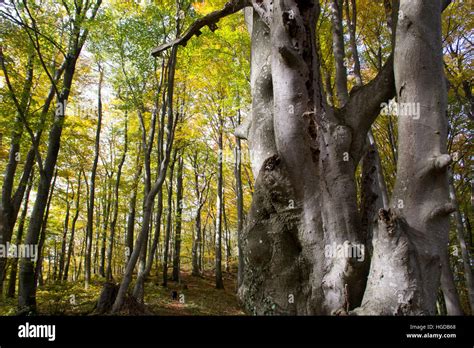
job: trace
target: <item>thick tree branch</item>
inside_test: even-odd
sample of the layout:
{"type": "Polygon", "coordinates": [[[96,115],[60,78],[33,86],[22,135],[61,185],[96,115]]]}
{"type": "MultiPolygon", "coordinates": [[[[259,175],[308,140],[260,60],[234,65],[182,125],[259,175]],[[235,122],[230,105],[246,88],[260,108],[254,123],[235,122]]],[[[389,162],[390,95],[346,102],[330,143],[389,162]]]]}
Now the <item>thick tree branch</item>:
{"type": "Polygon", "coordinates": [[[367,84],[360,88],[355,88],[351,91],[349,101],[343,109],[347,124],[359,134],[363,134],[364,137],[381,110],[381,104],[395,96],[395,89],[393,67],[393,55],[391,55],[382,69],[374,79],[367,84]]]}
{"type": "Polygon", "coordinates": [[[235,13],[247,6],[249,6],[249,0],[231,0],[225,4],[223,9],[212,12],[205,16],[199,19],[191,25],[189,29],[180,37],[168,43],[162,45],[152,50],[151,55],[155,57],[159,56],[162,52],[166,50],[175,46],[180,45],[185,46],[190,39],[195,35],[198,36],[202,33],[200,29],[204,27],[204,26],[208,26],[210,30],[214,32],[217,28],[217,22],[222,18],[235,13]]]}

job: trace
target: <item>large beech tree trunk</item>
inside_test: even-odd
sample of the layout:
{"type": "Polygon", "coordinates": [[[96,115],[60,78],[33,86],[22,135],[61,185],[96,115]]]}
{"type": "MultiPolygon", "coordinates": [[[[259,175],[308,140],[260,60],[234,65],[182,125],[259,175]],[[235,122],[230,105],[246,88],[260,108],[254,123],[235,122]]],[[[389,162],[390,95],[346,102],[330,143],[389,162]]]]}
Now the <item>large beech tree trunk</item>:
{"type": "MultiPolygon", "coordinates": [[[[446,152],[446,103],[441,44],[441,12],[445,5],[444,1],[401,0],[399,22],[397,26],[395,54],[390,56],[372,81],[354,90],[345,98],[346,74],[341,74],[338,95],[340,109],[327,105],[320,78],[320,64],[316,46],[316,25],[320,10],[318,0],[232,0],[222,10],[213,12],[200,20],[181,37],[154,50],[154,54],[171,47],[184,44],[205,25],[213,24],[221,18],[247,6],[253,6],[253,22],[247,16],[252,38],[252,115],[250,123],[235,133],[243,138],[248,138],[253,170],[256,178],[253,200],[241,239],[244,263],[238,294],[248,313],[260,314],[434,314],[441,273],[441,258],[447,249],[448,215],[453,210],[449,201],[446,171],[450,159],[446,152]],[[389,210],[380,209],[372,237],[367,233],[373,228],[363,228],[356,190],[355,172],[366,148],[367,135],[384,102],[396,95],[400,103],[414,103],[421,106],[420,117],[399,117],[397,179],[389,210]],[[371,242],[373,250],[372,258],[364,251],[371,242]]],[[[335,43],[341,44],[340,24],[342,15],[342,1],[332,1],[335,30],[335,43]]],[[[389,198],[382,194],[385,207],[389,198]]],[[[342,58],[340,44],[337,53],[342,58]]]]}
{"type": "Polygon", "coordinates": [[[399,117],[398,128],[398,151],[397,176],[390,210],[380,212],[379,226],[374,237],[374,253],[368,283],[360,313],[369,314],[434,314],[441,273],[441,260],[445,254],[448,243],[449,215],[453,210],[448,193],[447,169],[451,160],[446,150],[447,129],[446,110],[446,92],[442,58],[441,21],[442,1],[401,0],[399,20],[397,25],[394,67],[398,104],[419,106],[420,114],[399,117]]]}

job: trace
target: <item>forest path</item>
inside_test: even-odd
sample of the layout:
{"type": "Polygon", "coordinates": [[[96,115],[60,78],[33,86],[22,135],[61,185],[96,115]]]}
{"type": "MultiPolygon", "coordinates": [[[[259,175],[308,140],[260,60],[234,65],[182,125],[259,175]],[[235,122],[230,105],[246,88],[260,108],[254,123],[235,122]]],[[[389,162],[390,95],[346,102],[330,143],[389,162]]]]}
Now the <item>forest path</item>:
{"type": "MultiPolygon", "coordinates": [[[[182,272],[181,275],[182,284],[177,283],[169,280],[167,288],[164,288],[152,278],[145,286],[145,303],[154,314],[161,315],[245,315],[239,304],[236,294],[236,274],[223,272],[224,289],[215,289],[215,276],[211,273],[207,273],[200,277],[192,276],[190,272],[182,272]],[[173,301],[172,296],[173,291],[177,292],[177,299],[173,301]]],[[[159,280],[161,284],[161,277],[159,280]]]]}

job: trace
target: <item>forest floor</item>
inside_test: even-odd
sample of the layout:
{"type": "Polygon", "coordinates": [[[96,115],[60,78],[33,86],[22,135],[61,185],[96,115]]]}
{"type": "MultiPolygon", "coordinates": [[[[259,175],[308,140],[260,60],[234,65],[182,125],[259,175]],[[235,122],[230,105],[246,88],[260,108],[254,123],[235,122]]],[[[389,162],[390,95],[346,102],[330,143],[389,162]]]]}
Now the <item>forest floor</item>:
{"type": "MultiPolygon", "coordinates": [[[[236,274],[223,272],[224,289],[215,289],[215,276],[211,273],[206,273],[201,277],[193,277],[190,272],[181,272],[181,284],[168,280],[168,287],[161,286],[162,278],[150,277],[145,286],[145,303],[148,314],[165,316],[210,315],[245,315],[240,306],[236,294],[236,274]],[[176,291],[177,299],[172,298],[172,291],[176,291]]],[[[94,309],[102,288],[103,280],[95,277],[86,291],[83,282],[74,282],[51,284],[47,284],[38,288],[37,295],[38,311],[40,315],[91,315],[94,309]]],[[[1,299],[0,304],[0,315],[15,315],[17,299],[1,299]]]]}

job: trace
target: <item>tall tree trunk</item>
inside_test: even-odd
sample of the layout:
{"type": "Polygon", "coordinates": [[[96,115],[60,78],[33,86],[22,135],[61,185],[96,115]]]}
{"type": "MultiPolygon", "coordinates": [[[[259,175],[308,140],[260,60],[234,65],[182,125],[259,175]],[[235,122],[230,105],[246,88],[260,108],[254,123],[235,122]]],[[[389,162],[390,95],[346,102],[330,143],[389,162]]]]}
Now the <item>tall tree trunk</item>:
{"type": "Polygon", "coordinates": [[[336,84],[336,93],[339,107],[343,107],[347,102],[349,98],[347,86],[347,70],[345,62],[345,56],[344,35],[342,23],[343,13],[343,0],[330,0],[330,4],[332,27],[333,55],[334,54],[336,69],[335,86],[336,84]]]}
{"type": "Polygon", "coordinates": [[[218,289],[223,289],[224,287],[222,276],[222,236],[223,224],[222,220],[223,216],[222,209],[223,211],[223,117],[221,114],[221,110],[219,110],[218,115],[219,118],[218,123],[218,159],[217,182],[216,216],[215,229],[215,236],[216,240],[215,247],[215,287],[218,289]]]}
{"type": "MultiPolygon", "coordinates": [[[[21,243],[23,236],[24,229],[26,217],[28,210],[28,206],[31,189],[33,185],[34,177],[34,168],[30,175],[30,176],[25,193],[23,209],[20,218],[17,231],[16,238],[17,249],[21,243]]],[[[14,258],[11,267],[7,293],[7,298],[14,298],[16,289],[17,278],[18,264],[18,258],[14,258]]]]}
{"type": "MultiPolygon", "coordinates": [[[[57,176],[57,171],[56,169],[54,176],[46,207],[45,216],[44,216],[41,228],[40,237],[38,244],[38,256],[35,267],[34,276],[35,292],[36,290],[36,284],[43,282],[42,278],[43,254],[44,245],[46,238],[46,233],[51,202],[54,193],[57,176]]],[[[50,272],[48,272],[48,277],[50,277],[50,272]]],[[[51,265],[51,262],[48,264],[51,265]]]]}
{"type": "Polygon", "coordinates": [[[441,31],[441,1],[401,0],[395,47],[395,75],[398,105],[410,106],[412,112],[399,118],[398,128],[399,138],[397,176],[390,211],[381,210],[378,230],[374,235],[374,254],[361,312],[365,314],[434,314],[441,275],[441,260],[448,246],[449,215],[454,209],[449,199],[447,169],[451,159],[446,150],[447,131],[446,116],[446,93],[442,54],[441,31]],[[392,255],[391,262],[386,261],[387,255],[392,255]],[[396,296],[393,295],[393,288],[397,289],[396,296]]]}
{"type": "Polygon", "coordinates": [[[194,236],[192,252],[192,276],[201,276],[200,258],[201,260],[201,245],[202,241],[201,234],[202,234],[201,227],[201,209],[202,209],[199,205],[196,211],[194,227],[194,236]]]}
{"type": "MultiPolygon", "coordinates": [[[[238,280],[237,287],[240,287],[243,277],[243,270],[244,264],[242,248],[241,243],[241,237],[243,228],[244,218],[243,200],[242,177],[241,158],[242,154],[241,145],[241,139],[236,136],[235,143],[236,141],[235,154],[235,159],[234,174],[236,182],[237,218],[237,232],[238,254],[238,280]]],[[[240,125],[241,121],[241,112],[239,108],[237,115],[237,125],[240,125]]]]}
{"type": "MultiPolygon", "coordinates": [[[[225,270],[228,274],[230,271],[231,248],[231,235],[229,227],[229,223],[227,218],[225,200],[224,198],[222,204],[222,208],[224,227],[224,241],[226,258],[225,261],[225,270]]],[[[223,198],[226,197],[224,193],[223,198]]]]}
{"type": "MultiPolygon", "coordinates": [[[[54,120],[49,135],[47,153],[43,168],[40,168],[40,176],[35,203],[30,217],[30,221],[24,244],[36,245],[38,241],[40,233],[49,191],[59,152],[64,121],[66,104],[68,99],[78,57],[82,46],[76,47],[72,54],[67,56],[62,89],[57,98],[57,105],[54,120]]],[[[27,259],[22,259],[20,263],[19,288],[19,300],[18,305],[21,311],[36,312],[36,300],[35,295],[36,289],[36,285],[34,281],[34,266],[32,261],[27,259]]],[[[87,31],[82,35],[87,35],[87,31]]]]}
{"type": "MultiPolygon", "coordinates": [[[[17,111],[14,124],[12,126],[12,133],[9,154],[3,178],[2,191],[0,202],[0,245],[5,245],[10,242],[23,197],[25,187],[34,164],[34,152],[30,151],[27,157],[24,169],[24,173],[16,192],[13,191],[14,187],[15,175],[19,160],[21,140],[24,129],[24,119],[26,119],[26,112],[31,96],[30,92],[32,87],[34,66],[33,62],[34,58],[34,52],[30,44],[26,73],[20,100],[18,101],[12,90],[9,90],[16,103],[17,111]]],[[[0,257],[0,297],[3,292],[3,283],[6,273],[7,258],[0,257]]],[[[0,48],[0,64],[9,87],[11,86],[9,81],[4,59],[3,52],[0,48]]]]}
{"type": "Polygon", "coordinates": [[[124,148],[122,156],[118,166],[117,177],[115,182],[114,193],[114,200],[113,215],[110,227],[109,246],[107,252],[107,257],[106,280],[113,280],[112,273],[112,265],[113,249],[115,234],[116,226],[118,217],[119,205],[119,191],[123,165],[124,165],[128,148],[128,120],[127,115],[125,115],[126,119],[125,119],[124,142],[124,148]]]}
{"type": "Polygon", "coordinates": [[[109,226],[110,214],[111,207],[112,203],[112,180],[113,172],[109,175],[111,176],[106,179],[106,183],[107,191],[104,204],[104,214],[102,224],[102,241],[101,246],[100,255],[99,276],[106,278],[105,269],[106,250],[107,242],[107,234],[109,226]]]}
{"type": "MultiPolygon", "coordinates": [[[[56,279],[62,280],[63,276],[66,250],[67,239],[67,235],[69,226],[70,208],[69,193],[69,189],[70,183],[69,178],[67,178],[66,201],[66,215],[65,217],[63,231],[61,243],[61,248],[59,260],[59,265],[58,278],[56,279]]],[[[74,192],[73,195],[72,199],[74,199],[74,192]]]]}
{"type": "Polygon", "coordinates": [[[163,263],[163,280],[162,285],[166,288],[168,281],[168,270],[169,250],[169,246],[171,237],[171,233],[173,217],[172,211],[173,183],[173,176],[176,157],[176,151],[174,151],[173,159],[170,165],[169,176],[169,180],[167,202],[167,217],[166,230],[164,242],[163,263]]]}
{"type": "Polygon", "coordinates": [[[441,261],[441,274],[440,283],[443,296],[446,307],[447,315],[464,315],[462,308],[459,297],[454,280],[453,273],[450,266],[449,257],[449,253],[447,249],[443,255],[440,255],[441,261]]]}
{"type": "MultiPolygon", "coordinates": [[[[144,213],[141,231],[136,241],[134,250],[127,265],[117,296],[112,308],[112,312],[117,313],[122,307],[125,298],[126,292],[132,279],[133,270],[138,260],[142,248],[146,243],[149,231],[152,212],[152,208],[154,200],[157,194],[161,190],[165,180],[170,160],[174,137],[174,133],[179,114],[175,120],[173,107],[174,89],[174,83],[177,53],[177,48],[173,48],[170,55],[168,67],[167,86],[167,116],[166,129],[167,139],[165,149],[163,152],[163,158],[160,164],[159,171],[159,175],[147,195],[143,209],[144,213]]],[[[177,35],[179,35],[180,29],[179,21],[177,24],[177,35]]],[[[150,177],[149,172],[146,176],[150,177]]]]}
{"type": "Polygon", "coordinates": [[[135,174],[133,180],[133,185],[129,201],[129,205],[127,221],[126,244],[126,257],[128,261],[133,251],[134,235],[135,222],[136,210],[136,204],[138,191],[138,187],[142,171],[142,166],[140,162],[141,148],[140,146],[137,156],[136,163],[136,169],[135,174]]]}
{"type": "Polygon", "coordinates": [[[100,137],[102,122],[102,94],[103,70],[99,67],[99,75],[98,94],[97,98],[98,104],[98,116],[95,139],[94,156],[93,164],[90,176],[90,182],[89,199],[87,207],[87,216],[86,239],[86,243],[84,267],[85,275],[84,273],[85,288],[87,289],[89,285],[91,277],[91,267],[92,253],[93,233],[94,217],[95,195],[95,189],[96,175],[100,150],[100,137]]]}
{"type": "Polygon", "coordinates": [[[455,210],[453,215],[455,220],[456,226],[456,234],[461,250],[461,255],[463,262],[465,281],[466,279],[466,286],[469,297],[469,302],[472,316],[474,313],[474,281],[470,261],[469,249],[466,243],[463,224],[455,189],[452,175],[450,172],[449,179],[449,190],[450,198],[455,210]]]}
{"type": "Polygon", "coordinates": [[[349,29],[349,37],[351,52],[354,62],[354,73],[356,81],[355,82],[356,86],[361,86],[363,85],[361,73],[361,68],[360,61],[358,53],[356,35],[357,19],[357,15],[356,0],[345,0],[345,5],[347,21],[349,29]],[[348,6],[350,1],[350,7],[348,6]]]}
{"type": "Polygon", "coordinates": [[[72,221],[71,232],[68,247],[66,261],[65,259],[64,274],[62,280],[66,281],[68,280],[68,276],[71,258],[74,247],[74,242],[76,226],[80,211],[80,207],[81,185],[81,172],[79,172],[77,182],[78,182],[75,206],[75,214],[72,221]]]}
{"type": "Polygon", "coordinates": [[[177,178],[176,199],[176,221],[175,236],[173,264],[173,272],[172,277],[173,281],[180,281],[180,269],[181,235],[182,216],[183,206],[183,170],[184,162],[182,156],[178,160],[177,178]]]}

